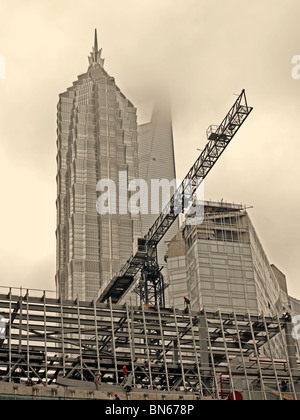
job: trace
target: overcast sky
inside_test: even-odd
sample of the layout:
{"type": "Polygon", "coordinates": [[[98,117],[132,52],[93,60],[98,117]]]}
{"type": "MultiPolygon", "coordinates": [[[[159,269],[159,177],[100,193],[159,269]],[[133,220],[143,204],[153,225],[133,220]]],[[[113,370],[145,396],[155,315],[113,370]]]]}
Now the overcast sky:
{"type": "Polygon", "coordinates": [[[56,166],[56,108],[59,94],[72,84],[80,73],[86,72],[94,34],[97,27],[107,72],[115,78],[118,86],[137,108],[140,124],[149,120],[156,86],[166,86],[171,94],[177,175],[182,178],[198,156],[197,148],[203,148],[206,142],[205,132],[209,125],[220,123],[242,89],[246,89],[249,104],[255,109],[207,178],[205,185],[207,199],[228,201],[253,206],[249,213],[269,260],[287,274],[289,293],[300,300],[300,197],[299,192],[300,158],[300,81],[292,78],[292,58],[300,53],[300,0],[84,0],[0,0],[0,55],[6,59],[6,80],[0,80],[0,182],[1,189],[0,246],[0,285],[55,290],[56,166]]]}

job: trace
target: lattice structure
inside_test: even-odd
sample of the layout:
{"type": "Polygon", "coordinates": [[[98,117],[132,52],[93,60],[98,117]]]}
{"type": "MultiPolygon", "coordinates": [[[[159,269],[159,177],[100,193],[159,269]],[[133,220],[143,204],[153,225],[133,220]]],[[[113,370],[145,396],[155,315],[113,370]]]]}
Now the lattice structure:
{"type": "Polygon", "coordinates": [[[285,398],[296,399],[298,395],[298,380],[300,375],[292,342],[286,339],[290,336],[289,324],[283,319],[249,315],[197,312],[192,311],[188,308],[184,311],[140,306],[102,304],[94,302],[66,301],[47,297],[45,293],[36,298],[30,292],[14,294],[10,289],[8,294],[0,294],[1,315],[6,321],[5,337],[0,341],[0,374],[2,382],[51,385],[69,380],[78,380],[87,386],[98,380],[101,371],[101,386],[106,384],[123,386],[133,390],[144,389],[165,392],[196,392],[200,397],[225,398],[233,391],[240,391],[245,399],[262,398],[285,398]],[[272,338],[279,337],[286,352],[286,360],[274,360],[272,353],[272,338]],[[260,351],[263,346],[269,351],[269,358],[262,359],[260,351]],[[124,379],[122,371],[125,364],[129,372],[128,377],[124,379]]]}

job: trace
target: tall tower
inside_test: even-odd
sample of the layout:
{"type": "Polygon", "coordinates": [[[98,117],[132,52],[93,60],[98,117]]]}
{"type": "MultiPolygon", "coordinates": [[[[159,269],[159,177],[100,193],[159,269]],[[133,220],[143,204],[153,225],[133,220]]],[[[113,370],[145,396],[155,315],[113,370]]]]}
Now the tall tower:
{"type": "Polygon", "coordinates": [[[57,262],[56,283],[57,293],[64,298],[90,300],[94,298],[102,284],[118,272],[131,254],[134,237],[141,236],[141,223],[139,215],[133,216],[129,214],[98,214],[96,208],[97,196],[96,187],[98,180],[109,179],[115,182],[117,190],[119,185],[119,171],[127,171],[128,180],[139,178],[137,132],[137,110],[116,85],[114,78],[109,76],[105,70],[102,50],[98,48],[97,30],[95,30],[94,46],[89,57],[89,66],[87,72],[79,76],[72,86],[59,95],[57,116],[57,262]]]}

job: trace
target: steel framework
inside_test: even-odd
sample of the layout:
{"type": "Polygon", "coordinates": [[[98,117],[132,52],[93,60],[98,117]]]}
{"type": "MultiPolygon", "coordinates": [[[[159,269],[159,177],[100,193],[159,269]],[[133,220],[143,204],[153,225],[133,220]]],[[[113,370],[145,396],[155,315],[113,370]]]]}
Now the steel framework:
{"type": "Polygon", "coordinates": [[[14,294],[10,291],[0,295],[1,316],[6,320],[5,336],[0,342],[0,374],[2,382],[50,385],[70,380],[83,381],[87,385],[97,381],[101,371],[101,384],[124,385],[131,389],[145,389],[166,392],[197,392],[199,397],[210,396],[217,399],[226,398],[230,392],[239,391],[248,399],[270,397],[284,399],[286,395],[297,400],[299,373],[297,361],[287,349],[287,322],[283,319],[243,314],[210,313],[146,307],[133,307],[129,305],[117,305],[92,302],[66,301],[47,297],[45,293],[36,298],[29,292],[14,294]],[[274,339],[276,335],[286,356],[284,360],[279,361],[274,358],[274,339]],[[130,375],[124,380],[122,368],[126,365],[130,375]],[[269,351],[269,357],[262,358],[261,348],[269,351]],[[283,394],[282,387],[283,380],[287,389],[283,394]]]}

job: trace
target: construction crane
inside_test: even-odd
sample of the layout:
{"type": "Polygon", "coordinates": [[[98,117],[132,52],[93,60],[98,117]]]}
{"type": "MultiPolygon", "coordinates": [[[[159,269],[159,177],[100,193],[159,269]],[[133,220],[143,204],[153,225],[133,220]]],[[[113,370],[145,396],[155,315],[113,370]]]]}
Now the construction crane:
{"type": "Polygon", "coordinates": [[[166,233],[177,218],[180,213],[185,213],[183,198],[188,187],[189,189],[189,194],[194,197],[199,186],[199,182],[203,181],[229,144],[249,115],[253,108],[248,106],[245,91],[243,90],[219,126],[210,126],[207,131],[207,144],[172,197],[167,205],[143,238],[137,238],[135,249],[133,254],[122,268],[117,276],[113,277],[109,283],[100,289],[97,300],[103,302],[111,298],[112,303],[118,303],[130,288],[134,282],[139,271],[141,275],[137,288],[140,297],[143,302],[154,306],[165,307],[165,288],[163,276],[157,258],[157,246],[166,233]]]}

